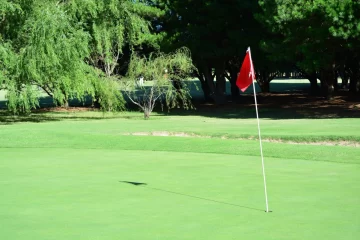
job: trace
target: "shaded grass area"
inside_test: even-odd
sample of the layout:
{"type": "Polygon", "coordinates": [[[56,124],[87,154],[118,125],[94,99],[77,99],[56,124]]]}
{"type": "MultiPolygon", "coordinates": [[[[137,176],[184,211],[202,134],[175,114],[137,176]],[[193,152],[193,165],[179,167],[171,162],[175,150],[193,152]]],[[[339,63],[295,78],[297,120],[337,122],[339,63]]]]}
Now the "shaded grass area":
{"type": "MultiPolygon", "coordinates": [[[[103,240],[122,239],[133,240],[146,239],[231,239],[240,237],[244,239],[356,239],[360,237],[360,219],[358,214],[360,194],[359,179],[359,165],[319,162],[287,159],[285,153],[281,159],[266,158],[270,210],[274,211],[268,214],[264,212],[264,201],[260,161],[259,157],[217,154],[135,150],[131,151],[118,150],[126,141],[111,149],[50,149],[40,148],[26,149],[22,148],[8,149],[1,148],[0,177],[0,187],[1,225],[0,238],[17,240],[28,239],[99,239],[103,240]],[[146,183],[147,185],[134,186],[119,181],[132,181],[146,183]]],[[[146,146],[148,142],[158,141],[157,137],[147,138],[124,138],[129,142],[137,142],[146,146]]],[[[176,139],[171,139],[166,142],[158,142],[166,148],[176,139]]],[[[287,145],[278,144],[286,152],[287,145]]],[[[58,145],[65,147],[65,143],[61,141],[58,145]]],[[[344,150],[344,157],[351,156],[344,150]]]]}
{"type": "Polygon", "coordinates": [[[96,110],[91,112],[91,109],[87,109],[85,112],[80,112],[77,108],[73,108],[73,111],[65,112],[57,112],[56,109],[52,110],[32,112],[32,113],[25,115],[14,115],[4,110],[0,112],[0,125],[4,125],[29,122],[33,123],[50,122],[54,121],[73,120],[95,120],[115,118],[118,116],[114,115],[106,114],[100,112],[96,110]]]}
{"type": "MultiPolygon", "coordinates": [[[[88,134],[99,135],[120,135],[138,133],[148,133],[165,131],[170,133],[181,133],[192,134],[205,137],[238,139],[237,138],[258,139],[257,123],[255,118],[244,119],[240,118],[225,118],[194,116],[182,116],[170,114],[159,113],[155,113],[150,120],[144,121],[141,113],[137,112],[128,112],[111,114],[104,114],[100,112],[92,111],[86,111],[84,112],[51,112],[35,113],[28,116],[10,116],[5,113],[0,113],[1,124],[5,124],[1,127],[4,138],[13,136],[16,139],[24,135],[24,130],[29,135],[49,134],[55,132],[63,134],[79,135],[80,138],[88,134]],[[43,123],[41,124],[30,124],[32,123],[43,123]]],[[[261,126],[262,138],[267,139],[300,142],[314,142],[327,141],[336,143],[342,141],[360,142],[360,120],[356,118],[322,119],[282,119],[277,120],[261,118],[260,122],[261,126]]],[[[250,110],[244,109],[239,111],[245,112],[250,110]]]]}
{"type": "MultiPolygon", "coordinates": [[[[255,89],[258,93],[258,100],[261,118],[282,119],[313,119],[344,118],[360,118],[360,98],[358,97],[349,95],[346,91],[342,90],[338,92],[334,100],[330,101],[321,96],[314,96],[307,94],[310,86],[308,79],[276,79],[271,82],[272,90],[272,94],[262,94],[257,84],[255,89]]],[[[204,104],[203,94],[198,80],[187,81],[196,110],[186,111],[179,109],[170,110],[172,115],[186,116],[190,115],[197,116],[224,118],[255,118],[254,107],[254,102],[252,94],[253,90],[251,85],[239,98],[235,100],[228,96],[228,101],[226,105],[204,104]]],[[[53,100],[43,94],[40,100],[40,111],[48,111],[50,107],[54,107],[53,100]]],[[[92,111],[90,98],[86,100],[85,103],[81,103],[75,99],[69,101],[70,106],[75,107],[86,108],[92,111]]],[[[6,109],[5,92],[0,90],[0,109],[6,109]]],[[[5,117],[3,112],[0,112],[0,122],[11,122],[11,118],[5,117]]],[[[138,107],[128,102],[127,106],[129,110],[137,111],[138,107]]],[[[159,106],[154,111],[158,114],[167,114],[159,106]]],[[[33,121],[41,121],[45,120],[42,115],[38,115],[33,121]]],[[[228,93],[230,93],[230,84],[227,82],[226,88],[228,93]]],[[[30,122],[31,118],[24,117],[24,119],[30,122]]],[[[152,82],[146,82],[146,86],[150,86],[152,82]]]]}

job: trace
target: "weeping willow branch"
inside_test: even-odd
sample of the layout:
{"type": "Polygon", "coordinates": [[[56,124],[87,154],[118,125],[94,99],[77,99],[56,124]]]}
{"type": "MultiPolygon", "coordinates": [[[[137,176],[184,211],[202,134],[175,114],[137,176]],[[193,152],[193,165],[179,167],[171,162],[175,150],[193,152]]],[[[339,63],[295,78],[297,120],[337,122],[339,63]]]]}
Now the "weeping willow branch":
{"type": "Polygon", "coordinates": [[[149,118],[157,103],[169,109],[176,107],[182,107],[186,109],[193,108],[189,89],[185,81],[191,75],[195,68],[192,63],[189,50],[185,48],[182,48],[175,52],[170,54],[165,54],[159,53],[151,55],[149,58],[142,58],[135,54],[132,57],[130,62],[127,76],[122,79],[122,88],[130,101],[141,109],[144,113],[145,120],[149,118]],[[148,82],[145,87],[138,84],[138,80],[141,75],[148,82]]]}

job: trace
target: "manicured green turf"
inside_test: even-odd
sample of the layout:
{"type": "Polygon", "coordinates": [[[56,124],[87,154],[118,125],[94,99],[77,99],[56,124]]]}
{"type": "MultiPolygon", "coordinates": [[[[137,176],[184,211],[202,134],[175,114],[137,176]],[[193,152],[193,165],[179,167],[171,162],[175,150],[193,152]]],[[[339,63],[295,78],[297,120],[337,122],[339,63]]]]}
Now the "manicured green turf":
{"type": "MultiPolygon", "coordinates": [[[[221,139],[215,136],[223,136],[230,132],[236,136],[256,135],[256,121],[252,119],[234,119],[185,116],[156,116],[148,121],[142,121],[140,113],[126,113],[103,119],[96,113],[56,114],[52,113],[20,120],[29,122],[0,124],[0,239],[20,240],[25,239],[49,240],[95,239],[99,240],[116,239],[210,239],[355,239],[360,238],[360,184],[360,147],[324,146],[263,142],[271,213],[264,213],[265,206],[258,140],[221,139]],[[156,131],[186,132],[212,136],[212,138],[190,137],[130,136],[123,134],[156,131]],[[121,181],[141,182],[148,184],[136,186],[121,181]],[[45,121],[38,124],[30,121],[45,121]]],[[[360,125],[358,119],[294,120],[279,120],[263,119],[262,124],[263,134],[270,138],[293,136],[291,139],[313,137],[317,139],[348,138],[356,141],[360,134],[355,128],[360,125]]]]}
{"type": "MultiPolygon", "coordinates": [[[[163,131],[193,133],[206,136],[234,138],[257,138],[257,125],[256,118],[252,117],[243,118],[241,113],[246,114],[250,110],[237,109],[237,115],[233,116],[223,111],[219,113],[216,117],[192,116],[160,115],[155,113],[150,120],[144,121],[141,112],[129,112],[114,114],[110,113],[105,115],[98,112],[50,113],[33,114],[29,117],[0,116],[0,120],[5,124],[11,125],[6,128],[2,127],[5,135],[23,134],[23,131],[28,131],[26,135],[30,135],[48,131],[55,133],[91,134],[116,135],[129,133],[163,131]],[[33,122],[44,122],[44,124],[20,124],[13,125],[14,121],[33,122]],[[66,121],[60,124],[58,122],[63,120],[76,120],[74,121],[66,121]],[[94,126],[102,125],[99,128],[94,126]]],[[[260,123],[263,138],[282,139],[286,140],[310,142],[315,141],[335,141],[344,140],[360,142],[360,120],[356,118],[312,119],[283,119],[261,118],[260,123]]],[[[281,115],[281,110],[274,110],[274,115],[281,115]]],[[[251,109],[251,116],[256,113],[251,109]]],[[[263,109],[259,114],[269,110],[263,109]]]]}
{"type": "Polygon", "coordinates": [[[258,157],[215,154],[142,151],[67,149],[19,149],[1,149],[0,187],[2,195],[0,200],[1,212],[0,239],[255,239],[356,239],[360,236],[359,221],[359,165],[267,158],[267,171],[270,207],[273,213],[264,213],[264,201],[260,162],[258,157]],[[118,181],[132,181],[146,183],[148,185],[134,186],[118,181]]]}

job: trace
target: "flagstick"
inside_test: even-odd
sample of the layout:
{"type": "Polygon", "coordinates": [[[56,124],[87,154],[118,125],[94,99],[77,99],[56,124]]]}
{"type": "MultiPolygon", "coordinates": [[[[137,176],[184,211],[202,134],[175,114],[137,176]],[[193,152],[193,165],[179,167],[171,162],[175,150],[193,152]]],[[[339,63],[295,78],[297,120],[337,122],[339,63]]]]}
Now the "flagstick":
{"type": "Polygon", "coordinates": [[[264,162],[262,146],[262,143],[260,129],[260,123],[258,113],[257,101],[256,94],[255,85],[254,81],[252,81],[253,85],[254,96],[255,102],[256,113],[258,126],[258,130],[260,145],[261,156],[262,162],[262,167],[264,183],[265,196],[266,204],[266,212],[269,212],[268,201],[267,193],[266,182],[265,171],[264,162]]]}
{"type": "Polygon", "coordinates": [[[245,58],[242,65],[240,69],[240,72],[237,79],[236,84],[240,89],[240,90],[244,92],[252,82],[253,86],[254,95],[255,103],[256,114],[258,126],[258,130],[260,146],[261,155],[262,163],[262,168],[264,183],[265,196],[266,204],[266,213],[271,212],[270,210],[269,212],[268,202],[267,191],[266,182],[265,171],[263,154],[260,127],[260,122],[258,112],[256,93],[255,84],[254,82],[255,78],[255,73],[254,68],[251,57],[251,52],[250,47],[248,47],[245,58]]]}

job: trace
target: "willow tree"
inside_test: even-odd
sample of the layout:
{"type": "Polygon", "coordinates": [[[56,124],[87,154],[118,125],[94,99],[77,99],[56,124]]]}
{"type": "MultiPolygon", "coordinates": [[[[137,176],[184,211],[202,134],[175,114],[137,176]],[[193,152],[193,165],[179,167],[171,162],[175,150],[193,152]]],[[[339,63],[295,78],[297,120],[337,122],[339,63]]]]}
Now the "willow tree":
{"type": "Polygon", "coordinates": [[[23,112],[28,112],[30,109],[35,108],[39,105],[38,98],[38,94],[33,89],[30,85],[25,85],[18,82],[19,77],[19,73],[17,69],[17,64],[19,57],[14,50],[9,42],[0,41],[0,90],[6,90],[6,97],[8,101],[7,105],[9,110],[14,113],[23,112]]]}
{"type": "Polygon", "coordinates": [[[185,48],[180,48],[176,52],[168,54],[158,53],[150,55],[148,58],[133,54],[130,62],[127,76],[122,81],[124,91],[131,102],[139,107],[144,113],[144,118],[148,119],[157,103],[166,108],[171,109],[177,107],[182,107],[185,109],[193,108],[191,101],[190,91],[187,84],[185,82],[195,69],[192,62],[189,50],[185,48]],[[151,83],[147,85],[139,85],[138,83],[139,75],[151,83]]]}
{"type": "Polygon", "coordinates": [[[14,21],[15,19],[19,20],[22,18],[23,20],[24,13],[20,5],[17,0],[11,0],[13,1],[5,0],[1,0],[0,3],[0,39],[13,39],[18,29],[19,28],[15,26],[22,21],[14,21]]]}
{"type": "Polygon", "coordinates": [[[19,79],[19,74],[18,63],[20,59],[19,54],[19,33],[21,28],[21,24],[25,21],[25,14],[21,6],[17,0],[12,1],[2,0],[0,4],[0,90],[5,90],[8,101],[8,109],[15,113],[20,112],[26,112],[30,109],[38,106],[38,95],[33,91],[32,87],[24,84],[19,79]]]}
{"type": "Polygon", "coordinates": [[[102,1],[94,0],[74,0],[67,3],[66,7],[70,15],[78,22],[82,22],[85,31],[91,35],[90,48],[91,46],[91,54],[89,60],[92,65],[104,71],[108,77],[118,73],[121,66],[119,66],[119,60],[123,57],[124,49],[132,49],[137,46],[145,44],[158,48],[157,42],[160,36],[155,34],[151,31],[151,27],[150,20],[162,15],[162,11],[142,1],[124,0],[106,0],[102,1]]]}
{"type": "Polygon", "coordinates": [[[84,60],[89,54],[88,44],[89,38],[88,34],[81,30],[79,27],[72,25],[70,19],[63,10],[58,5],[52,4],[48,4],[37,7],[26,22],[22,32],[27,35],[24,39],[25,45],[21,53],[20,67],[22,70],[20,79],[29,84],[34,84],[40,87],[49,95],[53,97],[54,101],[58,104],[68,106],[68,100],[76,97],[81,99],[90,90],[87,75],[90,72],[84,60]]]}
{"type": "Polygon", "coordinates": [[[12,112],[27,112],[38,106],[38,99],[39,95],[36,86],[41,89],[54,99],[56,105],[68,106],[68,101],[75,98],[83,102],[88,95],[99,104],[100,108],[104,110],[118,110],[123,108],[125,103],[118,86],[117,82],[89,64],[91,57],[91,35],[85,31],[82,23],[76,21],[68,12],[66,1],[41,0],[25,1],[19,0],[13,8],[6,7],[12,11],[7,17],[3,14],[3,19],[11,19],[11,21],[2,22],[1,34],[7,38],[0,41],[4,42],[1,47],[0,59],[6,67],[2,71],[1,78],[5,78],[4,87],[7,92],[8,106],[12,112]],[[11,31],[13,26],[17,27],[17,32],[11,31]],[[16,15],[17,11],[21,14],[16,15]]]}

